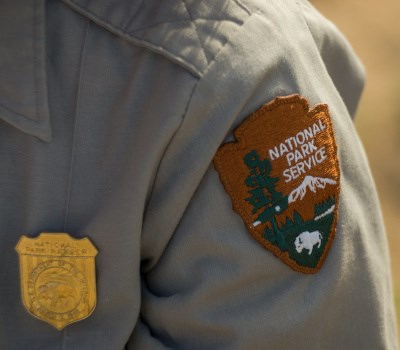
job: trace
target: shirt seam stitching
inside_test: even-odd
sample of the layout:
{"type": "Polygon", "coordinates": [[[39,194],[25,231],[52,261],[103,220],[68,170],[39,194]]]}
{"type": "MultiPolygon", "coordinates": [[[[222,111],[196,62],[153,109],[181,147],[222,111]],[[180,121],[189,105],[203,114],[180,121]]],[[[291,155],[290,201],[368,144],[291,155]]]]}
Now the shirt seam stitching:
{"type": "Polygon", "coordinates": [[[80,109],[81,95],[82,83],[83,69],[86,56],[87,38],[89,30],[90,25],[90,21],[88,20],[86,25],[85,34],[83,42],[82,49],[81,59],[79,71],[79,79],[75,112],[75,120],[74,124],[72,145],[70,162],[68,187],[67,188],[65,204],[65,211],[63,229],[65,233],[67,228],[69,217],[69,211],[71,199],[72,185],[72,180],[75,162],[76,138],[77,131],[79,122],[80,109]]]}

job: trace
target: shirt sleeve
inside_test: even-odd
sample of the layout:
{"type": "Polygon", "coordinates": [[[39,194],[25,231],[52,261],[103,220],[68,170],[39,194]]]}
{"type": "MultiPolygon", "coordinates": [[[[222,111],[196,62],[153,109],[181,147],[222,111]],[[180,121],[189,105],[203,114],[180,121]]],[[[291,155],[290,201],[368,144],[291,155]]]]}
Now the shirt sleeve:
{"type": "MultiPolygon", "coordinates": [[[[169,146],[161,163],[144,219],[142,245],[142,298],[140,319],[126,348],[133,349],[309,349],[367,348],[381,349],[393,347],[396,339],[387,246],[378,202],[367,162],[350,117],[358,102],[362,86],[362,76],[358,62],[334,28],[329,34],[330,48],[315,41],[315,34],[311,33],[300,6],[289,9],[271,2],[251,15],[239,33],[226,45],[197,84],[181,126],[169,146]],[[315,275],[302,274],[291,269],[253,239],[240,216],[236,214],[212,163],[216,151],[224,142],[234,141],[233,130],[260,106],[276,97],[295,93],[307,97],[311,104],[326,103],[329,107],[339,149],[338,154],[342,177],[339,216],[336,236],[326,261],[321,270],[315,275]],[[354,72],[345,78],[343,72],[354,72]]],[[[325,23],[321,17],[312,18],[323,27],[325,23]]]]}
{"type": "Polygon", "coordinates": [[[303,16],[311,33],[323,61],[328,74],[333,81],[338,92],[346,105],[350,116],[354,119],[358,104],[364,84],[366,74],[362,63],[358,58],[347,40],[332,22],[323,18],[321,14],[308,2],[301,2],[303,16]]]}

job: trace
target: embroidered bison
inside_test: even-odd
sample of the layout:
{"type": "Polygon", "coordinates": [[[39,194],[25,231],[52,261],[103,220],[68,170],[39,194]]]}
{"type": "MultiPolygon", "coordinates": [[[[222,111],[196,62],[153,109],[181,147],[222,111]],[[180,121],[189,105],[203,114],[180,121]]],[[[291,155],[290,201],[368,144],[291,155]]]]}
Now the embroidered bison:
{"type": "Polygon", "coordinates": [[[305,231],[296,237],[294,244],[295,242],[296,252],[301,253],[304,249],[308,250],[308,255],[312,255],[313,247],[318,244],[317,248],[320,248],[321,244],[322,236],[320,232],[318,231],[308,232],[310,231],[305,231]]]}

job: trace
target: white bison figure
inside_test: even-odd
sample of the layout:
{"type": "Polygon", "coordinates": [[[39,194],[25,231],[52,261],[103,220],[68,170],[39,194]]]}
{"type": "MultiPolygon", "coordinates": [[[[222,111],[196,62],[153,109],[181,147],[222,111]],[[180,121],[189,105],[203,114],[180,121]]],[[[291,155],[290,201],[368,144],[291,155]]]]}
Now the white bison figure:
{"type": "Polygon", "coordinates": [[[295,242],[296,252],[301,253],[303,249],[309,250],[308,255],[311,255],[313,250],[314,245],[318,244],[318,248],[320,248],[321,244],[322,236],[320,232],[318,231],[308,232],[310,231],[305,231],[296,237],[295,242]]]}

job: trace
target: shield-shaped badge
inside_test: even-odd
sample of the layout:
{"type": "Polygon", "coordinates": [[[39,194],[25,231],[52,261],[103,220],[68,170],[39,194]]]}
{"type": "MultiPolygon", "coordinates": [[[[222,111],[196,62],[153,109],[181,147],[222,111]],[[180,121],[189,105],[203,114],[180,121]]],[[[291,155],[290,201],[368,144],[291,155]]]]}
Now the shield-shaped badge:
{"type": "Polygon", "coordinates": [[[20,268],[21,291],[23,304],[30,314],[46,322],[60,330],[69,324],[86,318],[92,314],[96,305],[95,257],[97,254],[97,250],[88,238],[76,239],[65,233],[42,233],[36,238],[30,238],[23,235],[15,248],[19,254],[20,268]]]}
{"type": "Polygon", "coordinates": [[[247,118],[234,132],[237,141],[225,144],[219,149],[214,159],[214,163],[223,184],[232,201],[234,210],[240,215],[252,236],[262,245],[295,270],[305,273],[316,273],[321,267],[326,258],[335,234],[338,214],[340,173],[333,127],[327,105],[321,104],[309,109],[308,101],[297,94],[285,97],[279,97],[262,107],[247,118]]]}

